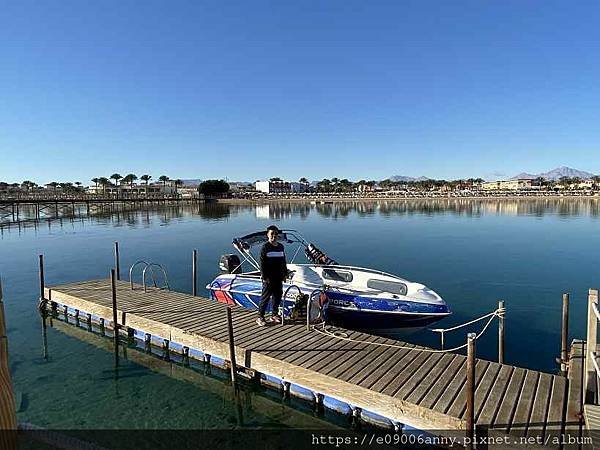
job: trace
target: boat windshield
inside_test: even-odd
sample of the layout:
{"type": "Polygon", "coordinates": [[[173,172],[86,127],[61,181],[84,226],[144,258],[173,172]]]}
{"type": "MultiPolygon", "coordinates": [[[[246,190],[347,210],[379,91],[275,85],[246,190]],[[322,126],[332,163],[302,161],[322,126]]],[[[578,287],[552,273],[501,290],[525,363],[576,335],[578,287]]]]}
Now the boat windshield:
{"type": "MultiPolygon", "coordinates": [[[[266,231],[258,231],[238,238],[234,238],[233,241],[234,246],[247,250],[255,246],[264,244],[268,240],[266,231]]],[[[278,236],[278,240],[283,243],[291,244],[296,243],[300,243],[306,246],[307,242],[294,230],[281,230],[278,236]]]]}
{"type": "MultiPolygon", "coordinates": [[[[310,263],[322,265],[332,265],[337,263],[314,245],[308,242],[295,230],[280,230],[278,238],[278,241],[284,244],[289,245],[297,244],[297,248],[293,252],[289,252],[292,256],[288,263],[294,263],[296,258],[300,253],[304,254],[310,263]]],[[[266,231],[258,231],[244,236],[233,239],[233,247],[243,256],[244,260],[257,269],[260,267],[257,259],[251,252],[252,248],[262,245],[268,241],[266,231]]]]}

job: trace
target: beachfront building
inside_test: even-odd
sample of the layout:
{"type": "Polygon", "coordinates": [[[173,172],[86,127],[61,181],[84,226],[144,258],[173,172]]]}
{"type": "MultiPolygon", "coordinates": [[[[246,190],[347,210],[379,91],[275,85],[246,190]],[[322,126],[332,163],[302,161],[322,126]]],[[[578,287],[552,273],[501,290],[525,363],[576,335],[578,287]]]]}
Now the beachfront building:
{"type": "Polygon", "coordinates": [[[280,180],[268,180],[264,181],[257,181],[255,185],[256,191],[265,193],[270,194],[284,194],[299,193],[308,192],[309,188],[309,184],[307,183],[296,182],[280,180]]]}
{"type": "Polygon", "coordinates": [[[514,180],[503,180],[487,182],[482,183],[482,190],[514,190],[533,189],[533,181],[530,179],[516,179],[514,180]]]}
{"type": "Polygon", "coordinates": [[[375,184],[366,183],[362,183],[357,186],[357,191],[361,193],[374,192],[376,188],[375,184]]]}
{"type": "Polygon", "coordinates": [[[228,182],[228,183],[230,187],[230,192],[233,193],[251,193],[256,192],[256,190],[255,185],[251,183],[241,182],[228,182]]]}
{"type": "MultiPolygon", "coordinates": [[[[121,184],[117,185],[111,184],[106,186],[98,185],[89,186],[87,189],[87,193],[93,195],[104,195],[120,197],[135,197],[148,195],[149,196],[156,196],[171,195],[175,194],[176,189],[174,181],[169,181],[165,183],[159,182],[147,184],[121,184]]],[[[176,190],[179,194],[181,187],[176,190]]]]}
{"type": "Polygon", "coordinates": [[[594,189],[595,185],[594,181],[591,179],[587,179],[589,180],[583,180],[577,183],[573,183],[570,185],[570,189],[589,190],[594,189]]]}

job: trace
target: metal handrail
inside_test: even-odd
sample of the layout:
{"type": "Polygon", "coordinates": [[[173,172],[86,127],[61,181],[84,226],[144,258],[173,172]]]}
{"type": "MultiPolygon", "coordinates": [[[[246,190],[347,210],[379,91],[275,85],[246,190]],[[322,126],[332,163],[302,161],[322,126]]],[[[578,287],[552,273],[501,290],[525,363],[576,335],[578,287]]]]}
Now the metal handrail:
{"type": "Polygon", "coordinates": [[[310,323],[311,325],[310,318],[310,312],[311,308],[312,300],[315,294],[318,294],[322,292],[324,293],[326,291],[323,289],[316,289],[311,292],[311,293],[307,302],[307,314],[306,312],[307,320],[307,331],[310,331],[310,323]]]}
{"type": "Polygon", "coordinates": [[[293,288],[297,289],[299,295],[302,296],[302,292],[300,288],[296,285],[292,284],[285,290],[283,295],[282,298],[281,312],[282,324],[284,324],[285,315],[284,317],[285,309],[285,303],[288,292],[293,288]]]}
{"type": "Polygon", "coordinates": [[[142,280],[144,288],[144,292],[147,292],[147,287],[145,282],[146,278],[145,277],[146,271],[149,267],[152,273],[154,287],[158,287],[154,276],[154,270],[153,272],[152,266],[158,267],[162,272],[163,274],[164,281],[165,283],[161,289],[165,287],[170,291],[170,287],[168,282],[168,278],[165,270],[160,264],[154,263],[150,263],[143,269],[142,276],[142,280]]]}
{"type": "Polygon", "coordinates": [[[133,273],[133,269],[139,264],[144,264],[146,268],[149,264],[145,261],[143,260],[139,260],[130,266],[129,273],[130,288],[133,290],[134,290],[132,275],[133,273]]]}

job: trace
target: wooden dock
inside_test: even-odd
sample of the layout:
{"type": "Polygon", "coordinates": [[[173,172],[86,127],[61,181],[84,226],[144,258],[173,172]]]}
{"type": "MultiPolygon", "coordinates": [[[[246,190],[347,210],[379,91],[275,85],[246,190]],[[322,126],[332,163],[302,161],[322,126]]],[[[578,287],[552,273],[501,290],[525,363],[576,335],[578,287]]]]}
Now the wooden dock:
{"type": "MultiPolygon", "coordinates": [[[[282,386],[296,385],[314,393],[316,401],[323,396],[345,403],[358,415],[368,412],[385,417],[392,423],[404,424],[423,430],[449,431],[464,430],[466,426],[466,356],[450,353],[435,353],[430,349],[350,330],[343,330],[352,341],[336,339],[300,325],[289,324],[260,327],[255,324],[256,313],[234,306],[232,310],[237,365],[259,374],[281,380],[282,386]]],[[[567,430],[581,432],[581,384],[560,376],[478,359],[476,364],[475,418],[478,433],[501,436],[541,438],[543,443],[567,430]]],[[[229,360],[228,331],[226,323],[226,306],[202,297],[151,288],[146,292],[137,284],[132,291],[128,282],[117,281],[118,321],[122,329],[138,336],[150,335],[154,341],[180,350],[184,347],[224,360],[229,360]]],[[[64,311],[64,307],[84,321],[89,313],[95,322],[103,321],[109,329],[113,317],[110,280],[106,279],[46,287],[44,293],[50,310],[64,311]]],[[[575,369],[571,374],[582,374],[575,369]]]]}

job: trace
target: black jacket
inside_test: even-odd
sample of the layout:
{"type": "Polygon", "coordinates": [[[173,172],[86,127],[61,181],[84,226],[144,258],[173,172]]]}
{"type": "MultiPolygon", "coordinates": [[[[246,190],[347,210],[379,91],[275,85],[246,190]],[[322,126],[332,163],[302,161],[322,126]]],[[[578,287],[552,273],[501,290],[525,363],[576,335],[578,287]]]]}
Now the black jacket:
{"type": "Polygon", "coordinates": [[[273,245],[266,241],[261,250],[260,257],[260,267],[263,280],[281,282],[287,277],[287,268],[284,247],[282,244],[278,242],[274,245],[273,245]]]}

